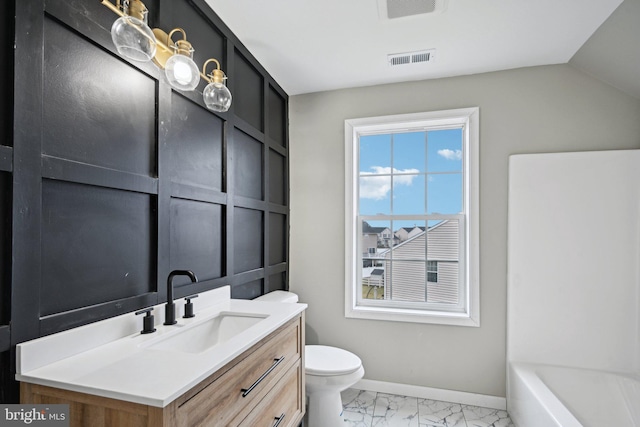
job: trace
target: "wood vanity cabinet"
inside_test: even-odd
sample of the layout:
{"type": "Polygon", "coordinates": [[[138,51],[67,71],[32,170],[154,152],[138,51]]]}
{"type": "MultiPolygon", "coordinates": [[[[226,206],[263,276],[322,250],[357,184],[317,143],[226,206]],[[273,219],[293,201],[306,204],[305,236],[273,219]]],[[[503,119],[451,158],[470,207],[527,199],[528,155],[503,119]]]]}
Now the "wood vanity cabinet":
{"type": "Polygon", "coordinates": [[[304,312],[253,346],[245,352],[163,408],[156,407],[27,383],[21,383],[21,399],[22,403],[47,404],[70,403],[71,426],[110,427],[183,427],[206,426],[224,427],[229,426],[256,427],[296,427],[301,423],[304,412],[304,312]]]}

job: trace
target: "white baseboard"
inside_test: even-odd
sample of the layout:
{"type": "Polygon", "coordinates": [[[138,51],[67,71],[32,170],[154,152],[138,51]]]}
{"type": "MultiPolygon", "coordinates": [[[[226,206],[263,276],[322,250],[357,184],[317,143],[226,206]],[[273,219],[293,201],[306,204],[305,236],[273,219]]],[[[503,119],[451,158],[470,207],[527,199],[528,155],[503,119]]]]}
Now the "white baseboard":
{"type": "Polygon", "coordinates": [[[502,410],[506,410],[506,398],[451,390],[387,382],[374,380],[362,379],[351,388],[362,390],[428,399],[483,407],[502,410]]]}

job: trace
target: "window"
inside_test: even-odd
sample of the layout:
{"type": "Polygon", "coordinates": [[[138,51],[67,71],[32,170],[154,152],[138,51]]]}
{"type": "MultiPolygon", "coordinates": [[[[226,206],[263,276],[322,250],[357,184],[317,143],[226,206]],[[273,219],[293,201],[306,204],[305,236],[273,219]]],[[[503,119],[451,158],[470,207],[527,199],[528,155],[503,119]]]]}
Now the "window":
{"type": "Polygon", "coordinates": [[[474,108],[456,110],[345,120],[346,164],[346,260],[345,313],[347,317],[472,326],[479,326],[478,183],[479,110],[474,108]],[[369,236],[377,232],[376,251],[371,251],[372,245],[369,236]]]}
{"type": "Polygon", "coordinates": [[[436,261],[429,261],[428,259],[427,264],[427,282],[436,283],[437,285],[438,279],[438,262],[436,261]]]}

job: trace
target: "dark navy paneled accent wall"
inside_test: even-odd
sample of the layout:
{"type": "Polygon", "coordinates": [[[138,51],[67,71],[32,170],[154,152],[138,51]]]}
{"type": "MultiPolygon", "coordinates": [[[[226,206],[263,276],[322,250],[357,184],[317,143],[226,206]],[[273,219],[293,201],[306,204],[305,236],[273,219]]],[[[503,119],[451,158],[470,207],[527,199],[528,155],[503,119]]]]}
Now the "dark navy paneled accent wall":
{"type": "Polygon", "coordinates": [[[15,344],[139,309],[166,301],[165,282],[171,269],[192,269],[201,281],[195,284],[177,279],[176,298],[230,284],[234,298],[252,298],[272,290],[288,288],[288,235],[289,215],[287,95],[203,0],[147,0],[151,25],[167,31],[181,26],[195,49],[194,59],[200,68],[209,57],[219,59],[234,100],[228,113],[208,111],[202,99],[203,80],[194,92],[177,92],[168,85],[162,72],[152,64],[133,63],[119,56],[111,41],[110,28],[117,16],[96,0],[12,0],[0,2],[0,218],[0,377],[2,402],[18,402],[18,389],[15,380],[15,344]]]}

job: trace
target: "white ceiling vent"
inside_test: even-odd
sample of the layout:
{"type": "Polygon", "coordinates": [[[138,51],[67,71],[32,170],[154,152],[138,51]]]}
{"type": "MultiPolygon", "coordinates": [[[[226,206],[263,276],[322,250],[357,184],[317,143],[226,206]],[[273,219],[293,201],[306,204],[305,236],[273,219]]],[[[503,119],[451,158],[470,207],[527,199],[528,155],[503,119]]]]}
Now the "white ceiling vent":
{"type": "Polygon", "coordinates": [[[406,53],[396,54],[392,54],[388,55],[388,62],[391,67],[396,66],[410,64],[427,63],[434,62],[436,49],[430,49],[428,50],[424,50],[406,53]]]}
{"type": "Polygon", "coordinates": [[[446,9],[446,4],[448,0],[378,0],[378,5],[380,17],[383,19],[393,19],[416,15],[439,13],[446,9]]]}

